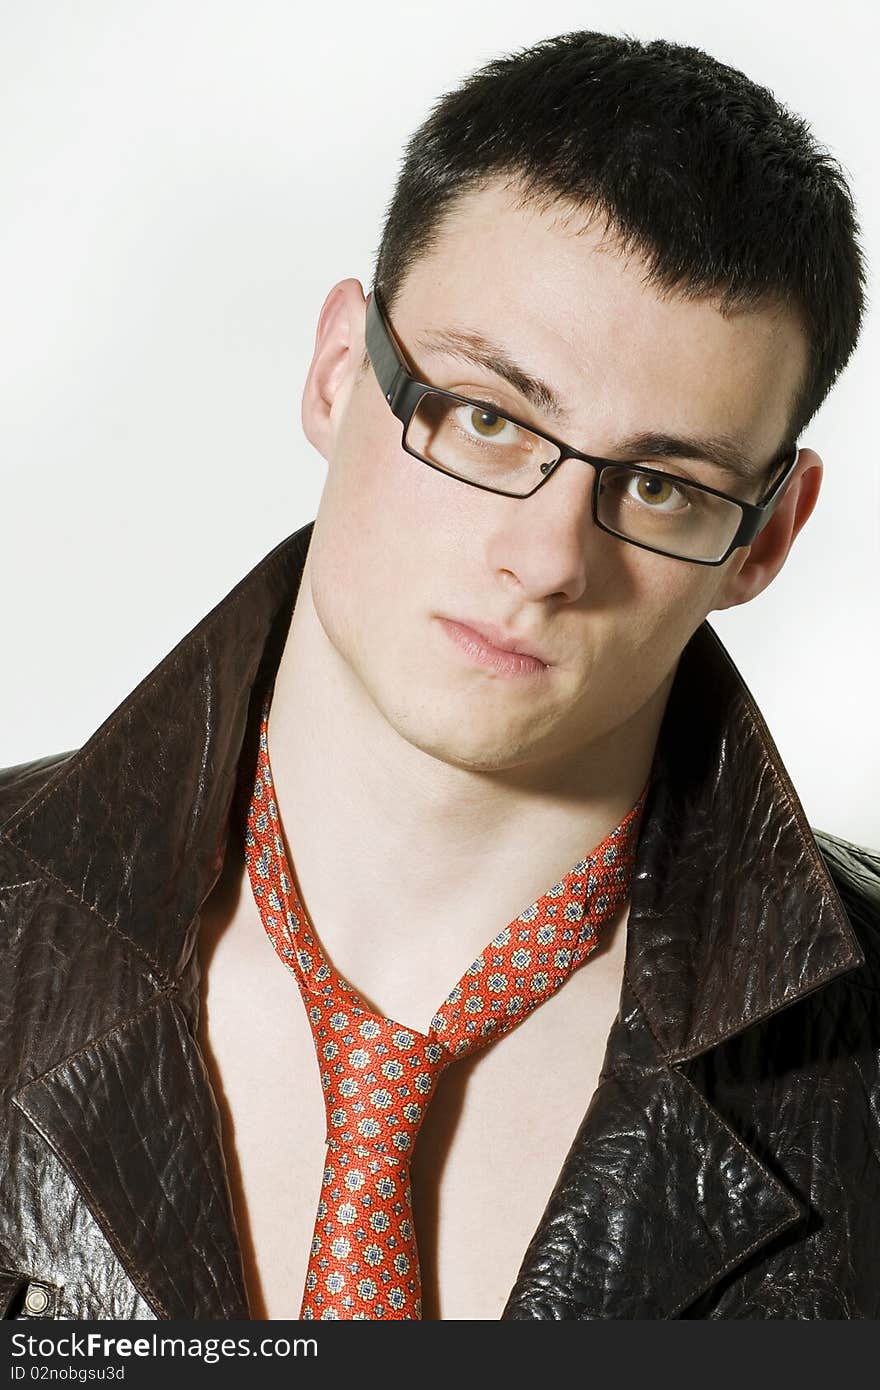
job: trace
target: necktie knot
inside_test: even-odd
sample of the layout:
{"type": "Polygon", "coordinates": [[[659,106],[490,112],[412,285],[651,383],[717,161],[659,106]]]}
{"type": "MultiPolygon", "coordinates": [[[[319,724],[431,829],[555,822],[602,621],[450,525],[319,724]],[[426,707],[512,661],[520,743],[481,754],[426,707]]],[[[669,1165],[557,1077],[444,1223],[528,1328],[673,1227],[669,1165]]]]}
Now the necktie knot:
{"type": "Polygon", "coordinates": [[[422,1120],[439,1076],[452,1059],[447,1049],[437,1041],[369,1012],[352,998],[352,1002],[329,1010],[317,1003],[307,1010],[318,1059],[327,1115],[327,1142],[352,1146],[398,1161],[411,1153],[422,1120]]]}

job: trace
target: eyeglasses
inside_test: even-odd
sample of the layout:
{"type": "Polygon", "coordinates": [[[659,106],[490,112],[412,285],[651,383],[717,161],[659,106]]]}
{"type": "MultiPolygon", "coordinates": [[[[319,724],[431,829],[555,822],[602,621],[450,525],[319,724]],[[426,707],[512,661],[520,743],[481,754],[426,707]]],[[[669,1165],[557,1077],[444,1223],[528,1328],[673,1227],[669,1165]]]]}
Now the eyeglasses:
{"type": "Polygon", "coordinates": [[[505,413],[490,402],[471,399],[415,379],[392,335],[377,289],[373,288],[367,305],[365,331],[367,353],[380,386],[393,414],[402,422],[402,447],[416,459],[466,484],[508,497],[527,498],[543,486],[566,458],[575,458],[595,468],[592,502],[593,521],[601,529],[629,543],[666,556],[704,565],[721,565],[735,549],[752,543],[771,517],[798,460],[798,447],[776,463],[784,469],[761,503],[748,503],[705,485],[638,462],[625,463],[585,454],[505,413]]]}

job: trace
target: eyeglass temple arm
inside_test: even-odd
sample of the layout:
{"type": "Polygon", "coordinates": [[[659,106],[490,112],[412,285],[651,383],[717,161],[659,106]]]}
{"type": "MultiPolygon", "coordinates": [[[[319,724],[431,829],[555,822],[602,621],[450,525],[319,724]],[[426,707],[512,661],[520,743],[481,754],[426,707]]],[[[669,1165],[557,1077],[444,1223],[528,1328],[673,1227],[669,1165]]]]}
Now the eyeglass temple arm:
{"type": "Polygon", "coordinates": [[[402,361],[383,323],[377,298],[377,293],[374,288],[370,293],[366,311],[365,328],[365,343],[378,381],[386,398],[393,408],[398,387],[407,374],[405,365],[402,361]]]}
{"type": "Polygon", "coordinates": [[[799,457],[800,449],[795,445],[790,456],[785,460],[781,473],[764,502],[760,504],[743,504],[743,520],[734,542],[735,547],[752,544],[770,520],[784,492],[785,487],[793,472],[799,457]]]}
{"type": "Polygon", "coordinates": [[[799,446],[795,444],[790,455],[785,459],[779,476],[759,509],[763,516],[763,520],[768,520],[783,493],[785,487],[793,472],[799,457],[800,451],[799,446]]]}

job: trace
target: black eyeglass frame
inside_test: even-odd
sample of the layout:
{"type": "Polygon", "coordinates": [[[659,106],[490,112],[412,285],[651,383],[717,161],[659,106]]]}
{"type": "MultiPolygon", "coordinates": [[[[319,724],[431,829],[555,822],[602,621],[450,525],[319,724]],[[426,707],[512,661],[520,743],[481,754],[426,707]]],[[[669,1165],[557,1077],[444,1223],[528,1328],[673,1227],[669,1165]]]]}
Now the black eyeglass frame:
{"type": "Polygon", "coordinates": [[[603,531],[640,548],[689,563],[712,566],[722,565],[734,550],[752,543],[770,519],[793,472],[799,456],[798,445],[783,461],[783,471],[761,503],[750,503],[708,486],[643,464],[609,459],[581,452],[546,432],[501,410],[493,403],[463,396],[417,379],[410,370],[391,332],[378,290],[374,286],[368,296],[365,324],[365,344],[375,375],[392,412],[402,425],[402,447],[413,457],[456,481],[499,495],[523,499],[531,496],[545,484],[565,459],[573,458],[590,464],[595,470],[592,498],[593,522],[603,531]],[[514,493],[467,479],[422,456],[407,443],[408,426],[423,396],[428,392],[487,411],[548,442],[561,453],[559,458],[548,467],[544,477],[527,493],[514,493]],[[608,468],[628,470],[638,476],[647,476],[678,483],[724,500],[740,509],[741,521],[724,554],[718,559],[697,559],[673,553],[626,536],[605,524],[598,516],[598,502],[602,473],[608,468]]]}

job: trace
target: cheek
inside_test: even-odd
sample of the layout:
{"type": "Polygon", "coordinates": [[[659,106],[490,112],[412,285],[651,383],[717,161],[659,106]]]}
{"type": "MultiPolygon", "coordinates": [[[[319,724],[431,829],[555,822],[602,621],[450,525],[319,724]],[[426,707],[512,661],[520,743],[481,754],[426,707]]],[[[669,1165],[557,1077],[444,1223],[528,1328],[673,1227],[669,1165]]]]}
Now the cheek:
{"type": "Polygon", "coordinates": [[[690,638],[712,609],[728,567],[703,567],[644,553],[644,559],[639,559],[633,579],[633,605],[629,616],[632,640],[640,657],[651,670],[661,676],[671,669],[690,638]]]}
{"type": "Polygon", "coordinates": [[[455,484],[385,441],[375,444],[363,433],[357,442],[339,449],[331,464],[315,524],[311,550],[313,603],[331,640],[350,655],[365,649],[366,639],[381,632],[391,636],[404,628],[406,614],[430,599],[431,581],[441,569],[441,554],[448,546],[443,533],[449,522],[443,510],[443,490],[451,492],[455,484]]]}

